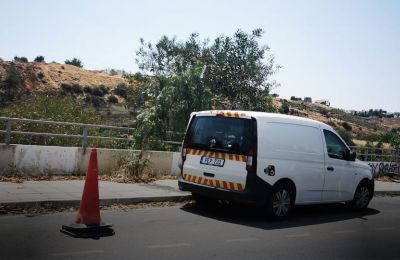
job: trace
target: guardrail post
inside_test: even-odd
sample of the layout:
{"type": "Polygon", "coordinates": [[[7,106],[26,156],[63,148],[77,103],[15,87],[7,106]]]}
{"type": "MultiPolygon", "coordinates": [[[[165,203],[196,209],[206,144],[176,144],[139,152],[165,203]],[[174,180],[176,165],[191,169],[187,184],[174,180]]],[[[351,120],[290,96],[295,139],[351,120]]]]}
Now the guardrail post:
{"type": "Polygon", "coordinates": [[[87,144],[88,127],[86,125],[83,129],[82,142],[83,153],[85,153],[87,144]]]}
{"type": "Polygon", "coordinates": [[[12,122],[11,120],[7,120],[6,122],[6,126],[5,141],[6,145],[9,145],[11,140],[11,122],[12,122]]]}

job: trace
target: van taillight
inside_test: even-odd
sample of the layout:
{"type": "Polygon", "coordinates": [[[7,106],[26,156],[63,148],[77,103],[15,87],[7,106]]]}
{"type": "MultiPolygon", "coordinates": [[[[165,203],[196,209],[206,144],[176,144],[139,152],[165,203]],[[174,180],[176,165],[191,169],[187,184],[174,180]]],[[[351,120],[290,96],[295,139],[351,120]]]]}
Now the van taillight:
{"type": "Polygon", "coordinates": [[[252,173],[254,169],[253,168],[253,159],[254,153],[253,149],[250,149],[249,152],[248,157],[247,155],[246,169],[248,173],[252,173]]]}
{"type": "Polygon", "coordinates": [[[186,142],[184,140],[182,147],[182,163],[186,160],[186,156],[187,152],[186,142]]]}

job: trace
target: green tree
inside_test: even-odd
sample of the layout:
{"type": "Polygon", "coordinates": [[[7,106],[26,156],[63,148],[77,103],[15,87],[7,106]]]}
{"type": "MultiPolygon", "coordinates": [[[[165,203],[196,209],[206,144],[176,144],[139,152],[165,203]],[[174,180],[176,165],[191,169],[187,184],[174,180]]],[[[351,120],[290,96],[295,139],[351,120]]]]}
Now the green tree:
{"type": "Polygon", "coordinates": [[[230,101],[230,107],[226,108],[252,110],[269,111],[274,110],[272,104],[272,100],[268,94],[271,88],[277,85],[276,82],[269,80],[279,67],[274,65],[274,59],[273,55],[269,54],[269,47],[260,45],[259,41],[263,33],[262,29],[256,29],[250,34],[246,33],[240,30],[236,31],[233,37],[221,36],[216,38],[209,51],[209,60],[205,76],[206,81],[211,87],[212,91],[219,95],[221,103],[225,98],[230,101]]]}
{"type": "Polygon", "coordinates": [[[28,59],[25,57],[21,57],[15,56],[14,59],[15,62],[19,62],[26,63],[28,62],[28,59]]]}
{"type": "Polygon", "coordinates": [[[45,60],[44,56],[37,56],[34,60],[34,62],[44,63],[45,61],[45,60]]]}
{"type": "Polygon", "coordinates": [[[279,112],[283,114],[289,114],[290,109],[287,103],[288,102],[283,102],[280,108],[279,112]]]}
{"type": "Polygon", "coordinates": [[[141,46],[137,53],[136,60],[143,74],[136,74],[127,81],[131,82],[135,81],[140,83],[139,87],[130,89],[128,97],[128,103],[131,109],[138,110],[136,126],[144,131],[136,131],[140,145],[147,145],[149,138],[164,140],[168,130],[183,132],[191,112],[209,109],[236,109],[270,111],[275,111],[268,90],[277,84],[270,80],[270,76],[275,72],[278,67],[274,65],[274,60],[267,46],[260,46],[259,41],[262,35],[262,30],[258,29],[249,34],[239,30],[232,37],[220,36],[212,44],[207,40],[199,40],[198,34],[193,34],[185,41],[178,41],[174,38],[163,37],[154,45],[141,39],[141,46]],[[150,73],[151,77],[142,75],[150,73]]]}
{"type": "Polygon", "coordinates": [[[65,60],[65,64],[71,65],[81,68],[83,67],[83,64],[81,60],[76,58],[71,59],[73,60],[65,60]]]}
{"type": "Polygon", "coordinates": [[[0,91],[0,103],[4,105],[6,102],[14,100],[15,97],[20,93],[22,89],[24,84],[24,80],[21,74],[15,66],[14,64],[10,64],[6,70],[6,74],[4,79],[0,86],[1,86],[0,91]]]}
{"type": "Polygon", "coordinates": [[[263,31],[259,28],[249,34],[239,30],[232,37],[220,36],[211,44],[206,40],[198,40],[198,34],[193,34],[184,42],[179,42],[174,38],[162,37],[159,42],[155,45],[141,41],[142,46],[137,53],[137,62],[143,73],[150,73],[156,77],[161,76],[168,77],[180,75],[200,64],[204,65],[202,75],[204,79],[203,84],[207,86],[213,94],[213,107],[218,108],[275,111],[268,91],[278,84],[270,79],[279,67],[274,65],[274,57],[269,53],[270,49],[259,44],[263,31]]]}

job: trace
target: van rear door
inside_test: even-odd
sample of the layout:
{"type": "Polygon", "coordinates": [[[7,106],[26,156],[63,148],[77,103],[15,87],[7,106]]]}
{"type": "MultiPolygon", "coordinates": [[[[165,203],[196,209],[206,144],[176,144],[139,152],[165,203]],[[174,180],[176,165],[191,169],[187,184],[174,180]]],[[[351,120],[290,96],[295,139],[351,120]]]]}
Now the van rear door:
{"type": "Polygon", "coordinates": [[[247,173],[246,168],[246,164],[249,153],[252,148],[253,135],[251,118],[244,118],[215,115],[198,115],[193,118],[187,131],[185,143],[186,147],[186,158],[183,164],[182,173],[183,180],[215,188],[236,191],[241,191],[245,189],[247,173]]]}

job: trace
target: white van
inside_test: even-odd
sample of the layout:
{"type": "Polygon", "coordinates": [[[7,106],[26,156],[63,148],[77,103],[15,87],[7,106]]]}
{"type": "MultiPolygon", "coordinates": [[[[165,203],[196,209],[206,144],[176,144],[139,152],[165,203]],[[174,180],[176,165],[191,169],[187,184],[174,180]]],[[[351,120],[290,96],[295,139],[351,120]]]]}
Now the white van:
{"type": "Polygon", "coordinates": [[[230,201],[238,201],[255,203],[264,207],[266,213],[273,219],[284,219],[290,212],[294,205],[339,202],[346,202],[358,209],[365,209],[374,195],[374,180],[369,166],[355,159],[356,155],[330,126],[317,121],[291,116],[270,113],[239,111],[203,111],[192,113],[183,143],[182,150],[181,175],[178,182],[181,190],[190,191],[196,200],[203,200],[207,198],[230,201]]]}

